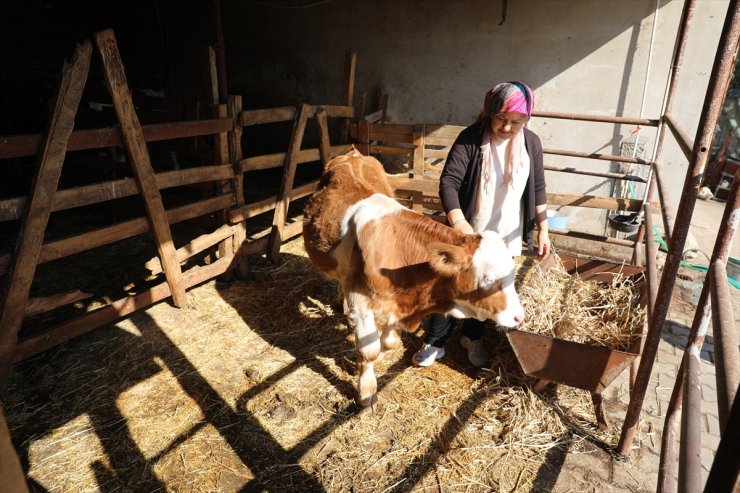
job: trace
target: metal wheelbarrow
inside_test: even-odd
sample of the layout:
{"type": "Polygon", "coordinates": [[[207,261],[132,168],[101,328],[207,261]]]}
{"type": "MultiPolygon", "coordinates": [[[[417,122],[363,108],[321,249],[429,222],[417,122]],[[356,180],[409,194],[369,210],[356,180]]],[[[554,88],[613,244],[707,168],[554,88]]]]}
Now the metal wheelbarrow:
{"type": "MultiPolygon", "coordinates": [[[[533,389],[536,393],[540,391],[550,382],[562,384],[590,391],[599,428],[606,429],[608,425],[601,394],[606,387],[640,354],[644,327],[643,333],[632,341],[627,351],[619,351],[527,332],[515,329],[507,332],[507,337],[525,374],[538,378],[533,389]]],[[[641,277],[645,268],[627,264],[618,264],[586,257],[581,257],[565,254],[558,254],[564,266],[570,276],[577,275],[586,280],[611,282],[614,273],[621,272],[624,277],[641,277]]],[[[546,272],[555,265],[555,259],[550,255],[541,262],[540,269],[546,272]]],[[[647,302],[647,285],[643,282],[640,293],[639,306],[644,307],[647,302]]]]}

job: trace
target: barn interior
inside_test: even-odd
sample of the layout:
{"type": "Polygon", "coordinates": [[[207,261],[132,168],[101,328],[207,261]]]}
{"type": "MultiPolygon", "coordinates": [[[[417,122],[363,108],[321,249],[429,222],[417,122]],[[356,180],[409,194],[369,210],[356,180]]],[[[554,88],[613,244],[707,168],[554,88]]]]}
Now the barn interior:
{"type": "MultiPolygon", "coordinates": [[[[736,1],[657,0],[653,2],[562,1],[377,2],[314,0],[71,2],[33,0],[5,6],[0,23],[0,163],[4,172],[0,185],[0,365],[4,413],[21,480],[30,491],[601,491],[609,485],[626,491],[681,488],[729,492],[737,480],[737,405],[738,368],[733,237],[737,224],[739,166],[726,156],[733,132],[716,131],[735,66],[740,18],[736,1]],[[302,244],[302,213],[327,161],[353,147],[382,161],[400,204],[443,222],[437,179],[455,137],[475,118],[484,93],[495,81],[523,78],[536,90],[537,102],[530,126],[543,140],[554,249],[598,265],[635,267],[645,278],[641,294],[647,313],[643,335],[618,369],[603,363],[615,383],[586,385],[526,368],[512,338],[492,330],[485,338],[497,357],[489,369],[471,368],[460,348],[451,348],[446,363],[421,370],[410,363],[422,334],[404,334],[404,345],[379,366],[380,410],[367,416],[355,406],[354,337],[336,302],[336,287],[311,266],[302,244]],[[673,292],[686,268],[687,235],[701,188],[713,190],[723,210],[697,300],[683,307],[685,331],[675,353],[686,361],[667,371],[657,359],[677,304],[673,292]],[[696,405],[707,392],[681,383],[709,377],[716,396],[717,429],[708,443],[698,428],[711,426],[696,405]],[[688,355],[701,350],[711,323],[714,345],[711,373],[688,355]],[[649,392],[657,371],[668,394],[652,416],[649,392]]],[[[586,348],[585,360],[601,358],[586,348]]]]}

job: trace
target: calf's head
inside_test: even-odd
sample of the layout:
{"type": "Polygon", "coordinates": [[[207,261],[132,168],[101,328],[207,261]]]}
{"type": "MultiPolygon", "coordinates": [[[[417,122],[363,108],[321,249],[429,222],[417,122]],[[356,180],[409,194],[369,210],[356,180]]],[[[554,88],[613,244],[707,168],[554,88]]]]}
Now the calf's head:
{"type": "Polygon", "coordinates": [[[491,319],[501,326],[516,327],[523,321],[524,312],[514,286],[514,262],[508,250],[497,233],[485,232],[479,235],[467,235],[460,244],[434,243],[430,245],[431,260],[430,265],[439,275],[452,279],[452,298],[453,308],[447,313],[458,318],[475,318],[481,320],[491,319]]]}

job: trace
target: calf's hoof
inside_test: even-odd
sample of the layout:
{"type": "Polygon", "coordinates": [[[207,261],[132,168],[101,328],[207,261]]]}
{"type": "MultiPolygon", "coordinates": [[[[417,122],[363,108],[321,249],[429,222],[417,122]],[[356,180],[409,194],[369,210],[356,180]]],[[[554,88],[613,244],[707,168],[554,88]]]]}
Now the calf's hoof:
{"type": "Polygon", "coordinates": [[[377,409],[377,394],[372,394],[372,395],[363,399],[359,397],[355,400],[360,407],[360,411],[362,414],[371,413],[375,413],[377,409]]]}

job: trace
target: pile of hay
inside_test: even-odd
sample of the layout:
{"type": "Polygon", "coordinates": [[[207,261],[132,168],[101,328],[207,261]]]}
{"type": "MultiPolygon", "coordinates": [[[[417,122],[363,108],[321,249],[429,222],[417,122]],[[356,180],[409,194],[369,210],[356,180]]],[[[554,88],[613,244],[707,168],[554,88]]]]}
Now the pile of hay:
{"type": "MultiPolygon", "coordinates": [[[[454,334],[447,346],[447,356],[429,368],[413,367],[410,357],[422,343],[423,331],[403,335],[403,343],[376,366],[380,401],[375,414],[360,414],[354,402],[356,379],[354,340],[336,296],[336,285],[322,277],[309,263],[300,238],[282,246],[282,264],[274,266],[260,256],[250,257],[249,279],[224,284],[213,280],[189,291],[190,307],[180,310],[161,302],[112,326],[94,331],[14,367],[1,394],[16,445],[37,488],[52,491],[275,491],[380,492],[421,491],[553,491],[567,454],[590,454],[609,468],[609,448],[619,436],[618,420],[605,432],[597,429],[589,392],[560,385],[538,394],[531,390],[534,379],[523,374],[506,338],[490,330],[483,339],[496,358],[488,370],[471,367],[454,334]]],[[[598,491],[607,488],[609,474],[596,471],[580,487],[598,491]]],[[[639,467],[638,460],[624,467],[639,467]]]]}
{"type": "Polygon", "coordinates": [[[525,310],[525,322],[518,328],[524,331],[594,346],[603,346],[613,350],[626,351],[635,339],[641,335],[646,316],[646,309],[638,304],[645,277],[629,277],[620,272],[612,274],[611,282],[595,282],[568,273],[557,256],[555,265],[545,273],[539,268],[539,261],[530,257],[520,257],[515,282],[525,310]]]}

